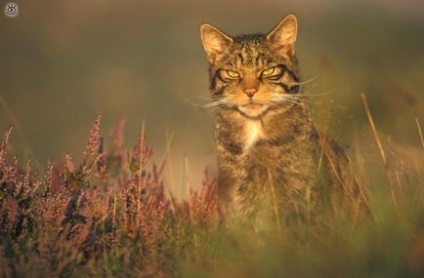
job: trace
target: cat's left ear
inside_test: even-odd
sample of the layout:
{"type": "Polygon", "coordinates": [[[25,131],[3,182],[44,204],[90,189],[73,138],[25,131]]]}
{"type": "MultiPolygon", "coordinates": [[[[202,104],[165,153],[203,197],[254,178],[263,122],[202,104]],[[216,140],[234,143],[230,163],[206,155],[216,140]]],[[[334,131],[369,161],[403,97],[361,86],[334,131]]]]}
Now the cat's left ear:
{"type": "Polygon", "coordinates": [[[233,42],[232,38],[213,26],[208,24],[203,24],[200,29],[201,33],[201,39],[205,50],[207,54],[208,61],[213,64],[224,56],[224,55],[228,50],[233,42]]]}
{"type": "Polygon", "coordinates": [[[285,17],[265,38],[278,49],[287,52],[292,55],[294,55],[295,49],[294,45],[296,40],[297,34],[297,19],[295,15],[292,14],[285,17]]]}

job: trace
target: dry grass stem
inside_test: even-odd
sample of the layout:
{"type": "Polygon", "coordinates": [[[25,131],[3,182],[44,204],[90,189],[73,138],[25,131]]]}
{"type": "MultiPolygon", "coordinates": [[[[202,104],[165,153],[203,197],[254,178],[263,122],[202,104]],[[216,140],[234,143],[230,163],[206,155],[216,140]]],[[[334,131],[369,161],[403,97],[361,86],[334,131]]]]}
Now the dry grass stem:
{"type": "Polygon", "coordinates": [[[384,165],[387,165],[387,157],[380,139],[371,114],[366,98],[365,94],[363,93],[360,94],[364,107],[374,136],[376,142],[380,152],[381,157],[383,161],[384,165]]]}
{"type": "Polygon", "coordinates": [[[415,118],[416,123],[418,132],[419,134],[421,143],[423,148],[424,148],[424,138],[423,133],[421,127],[421,125],[418,119],[419,118],[415,118]]]}

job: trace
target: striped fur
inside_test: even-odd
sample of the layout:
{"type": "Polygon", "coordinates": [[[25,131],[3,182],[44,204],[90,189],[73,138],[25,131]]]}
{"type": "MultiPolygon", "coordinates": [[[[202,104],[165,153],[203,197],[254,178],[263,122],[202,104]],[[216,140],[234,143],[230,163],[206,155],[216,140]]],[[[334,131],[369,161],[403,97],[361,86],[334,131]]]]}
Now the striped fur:
{"type": "MultiPolygon", "coordinates": [[[[209,61],[210,88],[212,92],[212,104],[216,109],[216,123],[215,136],[218,154],[219,174],[218,184],[222,219],[227,223],[237,220],[253,224],[255,228],[260,228],[271,219],[286,220],[293,214],[306,216],[311,211],[318,197],[317,162],[321,153],[319,136],[312,121],[311,111],[300,89],[300,76],[294,45],[297,34],[297,23],[295,15],[290,15],[283,19],[269,34],[259,34],[231,37],[209,24],[202,25],[201,30],[202,41],[209,61]]],[[[344,152],[329,150],[340,166],[348,163],[344,152]]]]}

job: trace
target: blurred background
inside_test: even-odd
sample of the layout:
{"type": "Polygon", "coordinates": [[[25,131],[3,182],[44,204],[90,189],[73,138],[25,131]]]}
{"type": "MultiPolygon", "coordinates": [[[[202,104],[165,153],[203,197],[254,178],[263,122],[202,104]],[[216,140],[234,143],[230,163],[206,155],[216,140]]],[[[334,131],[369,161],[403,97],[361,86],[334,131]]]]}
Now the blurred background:
{"type": "MultiPolygon", "coordinates": [[[[15,0],[20,14],[12,19],[0,13],[0,128],[1,134],[11,123],[14,127],[10,148],[23,161],[30,159],[43,168],[48,160],[58,160],[68,151],[78,160],[81,156],[92,124],[98,111],[103,112],[102,131],[106,138],[121,116],[127,117],[126,146],[132,146],[136,141],[144,118],[149,143],[156,151],[156,162],[164,159],[167,141],[171,143],[171,160],[176,182],[183,182],[185,163],[190,173],[190,183],[198,184],[206,167],[214,163],[213,128],[213,112],[200,107],[209,97],[207,66],[199,36],[199,25],[204,22],[211,23],[231,35],[255,32],[267,32],[289,13],[298,15],[299,27],[297,51],[304,80],[313,80],[305,89],[310,93],[317,124],[346,145],[375,143],[354,139],[370,136],[370,130],[360,95],[361,91],[366,94],[375,122],[383,137],[406,146],[420,146],[416,118],[424,125],[424,2],[420,0],[337,1],[333,0],[273,0],[197,1],[193,0],[163,1],[53,0],[25,1],[15,0]]],[[[9,1],[0,0],[2,10],[9,1]]]]}

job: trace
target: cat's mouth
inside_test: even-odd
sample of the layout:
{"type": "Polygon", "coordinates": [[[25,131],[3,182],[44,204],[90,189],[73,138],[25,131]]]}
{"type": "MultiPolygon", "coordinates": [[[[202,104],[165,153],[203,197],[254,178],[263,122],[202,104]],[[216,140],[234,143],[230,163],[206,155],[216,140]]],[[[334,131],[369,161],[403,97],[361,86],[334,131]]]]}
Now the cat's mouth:
{"type": "Polygon", "coordinates": [[[246,104],[238,106],[238,110],[244,115],[247,117],[252,118],[257,118],[262,116],[268,109],[269,108],[268,105],[267,105],[256,103],[251,102],[246,104]]]}

